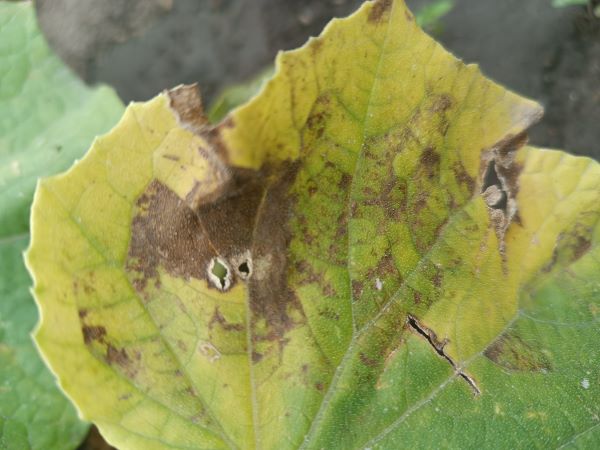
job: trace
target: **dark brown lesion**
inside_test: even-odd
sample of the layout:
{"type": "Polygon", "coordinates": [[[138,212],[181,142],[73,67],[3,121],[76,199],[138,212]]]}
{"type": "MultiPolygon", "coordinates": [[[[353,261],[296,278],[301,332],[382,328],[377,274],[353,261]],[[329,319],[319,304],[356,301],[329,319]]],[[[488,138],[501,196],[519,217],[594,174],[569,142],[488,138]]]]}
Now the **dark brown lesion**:
{"type": "Polygon", "coordinates": [[[393,0],[376,0],[372,7],[368,17],[368,21],[372,23],[379,23],[382,19],[385,13],[389,11],[393,3],[393,0]]]}
{"type": "Polygon", "coordinates": [[[424,167],[427,174],[428,178],[432,178],[439,173],[439,169],[441,158],[439,154],[435,151],[433,147],[428,147],[423,150],[419,160],[420,164],[424,167]]]}
{"type": "Polygon", "coordinates": [[[118,348],[109,343],[107,346],[106,354],[105,358],[108,363],[112,365],[117,365],[124,369],[129,367],[131,363],[130,357],[124,348],[118,348]]]}
{"type": "Polygon", "coordinates": [[[458,181],[459,185],[463,185],[466,189],[468,193],[472,195],[475,191],[476,185],[476,180],[471,176],[469,174],[461,161],[458,161],[453,167],[453,171],[455,175],[456,180],[458,181]]]}
{"type": "Polygon", "coordinates": [[[106,335],[106,328],[103,326],[96,326],[98,325],[93,326],[83,325],[82,328],[82,332],[85,344],[90,345],[94,341],[104,342],[104,338],[106,335]]]}
{"type": "Polygon", "coordinates": [[[218,306],[215,309],[208,326],[211,331],[216,325],[220,327],[226,331],[238,331],[236,332],[244,331],[246,328],[245,324],[241,323],[232,323],[228,322],[221,312],[218,306]]]}
{"type": "MultiPolygon", "coordinates": [[[[132,285],[142,299],[150,298],[152,289],[160,285],[160,273],[164,272],[177,278],[205,280],[208,286],[219,291],[227,291],[240,282],[248,284],[251,327],[257,321],[266,320],[268,331],[260,335],[252,333],[255,340],[282,340],[286,330],[295,325],[290,318],[289,308],[302,309],[295,295],[288,285],[288,249],[291,233],[287,226],[294,198],[289,192],[300,165],[289,162],[266,164],[259,170],[239,169],[229,165],[221,134],[222,130],[233,125],[228,120],[212,128],[194,117],[202,111],[194,90],[182,87],[169,93],[172,107],[181,122],[204,125],[187,127],[202,137],[208,147],[200,150],[206,154],[204,159],[213,159],[227,176],[212,197],[203,196],[201,186],[196,186],[182,199],[159,180],[153,180],[135,203],[131,235],[126,266],[132,285]]],[[[210,322],[231,331],[239,331],[240,324],[227,324],[218,309],[210,322]]]]}
{"type": "Polygon", "coordinates": [[[132,221],[132,233],[128,252],[127,269],[136,275],[134,285],[135,289],[139,292],[145,291],[149,280],[159,278],[158,270],[160,266],[173,275],[189,279],[190,277],[205,278],[206,266],[215,252],[210,252],[210,246],[206,235],[201,232],[201,226],[197,217],[176,194],[159,181],[153,180],[137,201],[135,207],[135,215],[132,221]]]}
{"type": "Polygon", "coordinates": [[[592,241],[593,227],[582,223],[577,223],[571,229],[560,233],[557,237],[553,251],[552,258],[548,264],[542,268],[542,272],[550,272],[557,266],[562,267],[573,263],[577,261],[592,249],[592,241]]]}
{"type": "MultiPolygon", "coordinates": [[[[253,319],[265,319],[270,326],[270,335],[276,339],[282,339],[285,332],[296,325],[289,316],[289,308],[297,309],[302,315],[302,308],[298,299],[288,283],[288,249],[291,239],[291,231],[288,226],[294,200],[290,192],[300,165],[296,163],[285,163],[282,167],[278,168],[279,174],[273,178],[265,192],[264,198],[257,213],[253,236],[251,253],[255,267],[254,275],[248,281],[250,304],[253,319]],[[266,269],[258,276],[258,264],[264,262],[266,269]]],[[[266,336],[255,336],[257,340],[266,336]]]]}
{"type": "Polygon", "coordinates": [[[127,351],[122,347],[118,347],[109,337],[105,326],[96,324],[89,324],[85,322],[88,315],[87,310],[80,310],[79,313],[83,342],[92,354],[108,363],[109,365],[118,367],[120,371],[129,378],[133,378],[137,375],[139,366],[130,357],[127,351]]]}
{"type": "Polygon", "coordinates": [[[518,372],[546,372],[552,370],[552,364],[548,356],[539,349],[534,348],[528,341],[524,339],[515,331],[509,331],[501,336],[491,345],[484,352],[485,357],[507,370],[518,372]]]}
{"type": "Polygon", "coordinates": [[[162,268],[170,275],[187,279],[193,278],[206,280],[211,286],[216,287],[213,280],[209,278],[211,263],[216,258],[223,262],[231,272],[232,279],[228,289],[247,274],[249,275],[253,226],[256,212],[265,190],[264,182],[258,177],[240,171],[236,175],[236,180],[222,197],[216,201],[204,204],[194,210],[165,185],[156,180],[152,181],[146,190],[138,199],[135,206],[135,215],[132,221],[132,235],[129,247],[127,269],[134,274],[134,286],[138,292],[145,290],[150,279],[157,279],[159,275],[158,268],[162,268]],[[242,271],[247,270],[246,274],[239,270],[243,264],[242,271]]]}
{"type": "Polygon", "coordinates": [[[170,108],[174,111],[180,126],[189,130],[195,133],[201,133],[208,125],[208,121],[204,113],[200,92],[197,84],[190,85],[181,85],[167,92],[170,100],[170,108]]]}

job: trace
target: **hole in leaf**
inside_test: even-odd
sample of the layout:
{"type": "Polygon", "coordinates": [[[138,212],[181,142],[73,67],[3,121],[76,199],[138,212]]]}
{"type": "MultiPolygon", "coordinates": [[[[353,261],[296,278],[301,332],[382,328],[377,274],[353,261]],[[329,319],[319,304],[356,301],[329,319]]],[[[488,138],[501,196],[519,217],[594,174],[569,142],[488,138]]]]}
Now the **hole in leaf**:
{"type": "Polygon", "coordinates": [[[253,269],[251,256],[249,251],[246,251],[233,258],[232,263],[236,269],[236,275],[243,280],[248,280],[252,274],[253,269]]]}
{"type": "Polygon", "coordinates": [[[209,278],[215,286],[219,289],[223,291],[227,290],[231,284],[231,276],[230,269],[224,261],[217,257],[216,257],[211,260],[208,271],[209,278]]]}
{"type": "Polygon", "coordinates": [[[496,163],[493,159],[488,165],[483,179],[483,183],[481,192],[487,205],[491,208],[505,211],[507,207],[508,196],[498,175],[496,167],[496,163]]]}
{"type": "Polygon", "coordinates": [[[410,328],[428,342],[438,355],[445,359],[454,369],[456,374],[466,381],[476,395],[482,394],[474,379],[467,374],[459,367],[457,365],[449,355],[447,355],[444,348],[448,342],[448,340],[439,341],[435,332],[420,323],[418,319],[410,313],[407,317],[407,323],[410,328]]]}
{"type": "Polygon", "coordinates": [[[498,176],[496,169],[496,164],[493,159],[488,165],[483,180],[482,193],[486,191],[489,187],[493,186],[497,186],[501,189],[501,182],[498,176]]]}
{"type": "Polygon", "coordinates": [[[249,262],[244,262],[240,264],[238,268],[239,272],[247,277],[250,273],[250,269],[248,263],[249,262]]]}

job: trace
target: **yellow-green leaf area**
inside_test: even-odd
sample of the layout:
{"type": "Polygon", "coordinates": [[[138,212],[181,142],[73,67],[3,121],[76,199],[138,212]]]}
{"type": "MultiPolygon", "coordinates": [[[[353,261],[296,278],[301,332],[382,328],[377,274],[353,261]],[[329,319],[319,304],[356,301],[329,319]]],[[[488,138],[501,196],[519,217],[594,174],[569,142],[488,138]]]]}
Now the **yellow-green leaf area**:
{"type": "Polygon", "coordinates": [[[33,236],[28,259],[43,317],[36,335],[37,343],[69,396],[112,444],[125,448],[293,448],[514,447],[520,442],[564,444],[594,432],[598,415],[597,345],[600,169],[595,161],[526,146],[526,129],[541,116],[541,108],[484,78],[476,66],[462,64],[422,32],[401,0],[368,2],[349,18],[331,21],[321,36],[277,58],[276,73],[258,95],[213,127],[204,117],[196,88],[181,86],[146,103],[131,105],[114,131],[95,142],[87,157],[65,174],[39,183],[33,214],[33,236]]]}

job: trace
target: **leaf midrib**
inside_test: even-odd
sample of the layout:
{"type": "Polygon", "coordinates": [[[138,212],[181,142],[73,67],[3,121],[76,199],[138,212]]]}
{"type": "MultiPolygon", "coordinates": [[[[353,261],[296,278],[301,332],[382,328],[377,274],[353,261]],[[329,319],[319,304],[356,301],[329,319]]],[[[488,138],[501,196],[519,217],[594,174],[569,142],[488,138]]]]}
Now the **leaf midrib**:
{"type": "MultiPolygon", "coordinates": [[[[338,366],[335,370],[330,383],[318,409],[313,418],[299,450],[305,450],[314,437],[327,407],[345,367],[352,355],[351,350],[354,346],[358,335],[356,330],[356,326],[353,307],[353,299],[352,279],[348,265],[350,252],[350,239],[348,239],[347,259],[346,270],[348,274],[349,288],[350,295],[349,299],[351,303],[350,307],[352,331],[352,336],[349,344],[338,366]]],[[[380,48],[380,52],[376,69],[373,75],[373,80],[368,100],[363,119],[363,129],[361,146],[361,150],[357,156],[354,166],[349,189],[350,194],[353,190],[354,183],[360,155],[364,150],[366,138],[368,117],[371,109],[372,101],[379,75],[381,70],[386,48],[389,40],[391,24],[394,14],[396,6],[395,0],[390,8],[383,44],[380,48]]],[[[351,206],[349,201],[346,213],[348,219],[346,222],[346,236],[348,236],[351,213],[351,206]]]]}

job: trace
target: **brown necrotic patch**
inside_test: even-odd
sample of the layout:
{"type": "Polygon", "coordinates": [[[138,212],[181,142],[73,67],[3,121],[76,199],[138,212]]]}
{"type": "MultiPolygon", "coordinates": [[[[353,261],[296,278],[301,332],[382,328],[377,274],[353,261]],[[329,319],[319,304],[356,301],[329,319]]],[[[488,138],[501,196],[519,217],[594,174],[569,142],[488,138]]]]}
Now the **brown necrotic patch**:
{"type": "Polygon", "coordinates": [[[85,345],[89,345],[94,341],[103,341],[106,334],[106,330],[104,326],[89,326],[85,325],[81,327],[85,345]]]}
{"type": "Polygon", "coordinates": [[[385,13],[390,10],[393,2],[393,0],[376,0],[372,7],[368,17],[368,21],[373,23],[377,23],[381,21],[385,13]]]}
{"type": "Polygon", "coordinates": [[[518,334],[513,331],[503,335],[484,351],[484,355],[490,360],[504,368],[513,371],[546,372],[552,369],[552,365],[548,356],[539,349],[536,349],[518,334]]]}
{"type": "Polygon", "coordinates": [[[550,262],[541,269],[545,272],[550,272],[556,267],[563,267],[575,262],[584,256],[592,247],[592,239],[593,227],[577,223],[571,230],[563,231],[558,235],[550,262]]]}
{"type": "Polygon", "coordinates": [[[288,248],[292,237],[288,225],[292,211],[291,206],[295,199],[290,194],[290,189],[294,181],[299,167],[298,162],[279,168],[279,175],[269,181],[256,215],[256,221],[252,238],[253,274],[248,283],[253,318],[263,318],[271,325],[269,335],[255,338],[281,339],[285,332],[294,325],[289,316],[288,308],[294,308],[301,311],[300,303],[294,293],[288,285],[288,248]]]}
{"type": "Polygon", "coordinates": [[[232,181],[217,200],[199,205],[195,210],[160,181],[154,180],[136,202],[127,262],[127,269],[133,285],[142,298],[148,298],[155,283],[148,280],[159,280],[161,271],[178,278],[205,280],[209,286],[225,292],[240,281],[247,283],[253,320],[265,319],[270,326],[268,335],[256,339],[279,339],[292,325],[288,315],[290,305],[300,308],[287,282],[287,250],[290,240],[290,233],[287,227],[292,199],[288,191],[295,178],[297,165],[284,164],[276,168],[266,168],[260,171],[232,170],[232,181]]]}
{"type": "Polygon", "coordinates": [[[435,174],[439,173],[439,167],[441,159],[439,154],[431,147],[427,147],[422,153],[420,159],[420,163],[424,168],[427,174],[428,178],[433,178],[435,174]]]}
{"type": "Polygon", "coordinates": [[[117,366],[121,372],[129,378],[133,378],[138,374],[139,366],[129,356],[126,350],[118,347],[112,342],[107,334],[106,326],[94,324],[94,325],[85,323],[88,313],[86,310],[84,314],[79,314],[81,325],[81,329],[84,343],[90,352],[92,354],[99,359],[103,360],[111,366],[117,366]]]}
{"type": "Polygon", "coordinates": [[[224,331],[241,331],[245,330],[245,325],[242,323],[229,323],[220,311],[219,307],[216,307],[209,323],[209,329],[213,329],[217,325],[221,327],[224,331]]]}
{"type": "Polygon", "coordinates": [[[193,132],[198,133],[209,123],[205,117],[199,89],[197,84],[191,85],[181,85],[169,91],[170,107],[174,111],[180,125],[185,128],[193,132]]]}
{"type": "Polygon", "coordinates": [[[469,175],[461,161],[454,165],[452,169],[459,184],[465,186],[469,194],[473,194],[475,190],[476,186],[476,182],[474,178],[469,175]]]}
{"type": "Polygon", "coordinates": [[[108,344],[107,347],[106,357],[106,361],[110,364],[115,364],[124,368],[129,366],[130,362],[131,362],[129,356],[126,351],[122,348],[119,349],[112,345],[113,344],[108,344]]]}
{"type": "Polygon", "coordinates": [[[196,212],[189,205],[163,184],[155,180],[149,186],[136,203],[136,211],[132,224],[132,237],[130,243],[127,267],[135,275],[133,279],[134,285],[138,291],[144,291],[149,279],[158,278],[158,268],[160,267],[172,276],[188,279],[193,278],[207,280],[220,290],[228,290],[236,281],[235,271],[231,270],[230,260],[238,260],[240,255],[246,255],[251,244],[255,213],[263,194],[264,188],[256,177],[252,177],[239,173],[237,179],[237,183],[233,183],[225,195],[217,201],[199,206],[196,212]],[[221,267],[226,268],[227,273],[222,274],[217,270],[221,267]]]}
{"type": "Polygon", "coordinates": [[[133,283],[137,291],[143,291],[146,287],[149,279],[158,278],[158,266],[162,267],[172,275],[189,279],[190,277],[205,278],[206,265],[215,254],[212,250],[207,235],[203,232],[197,216],[177,195],[161,183],[154,180],[136,202],[136,213],[132,222],[132,235],[129,248],[127,268],[137,276],[133,283]]]}

